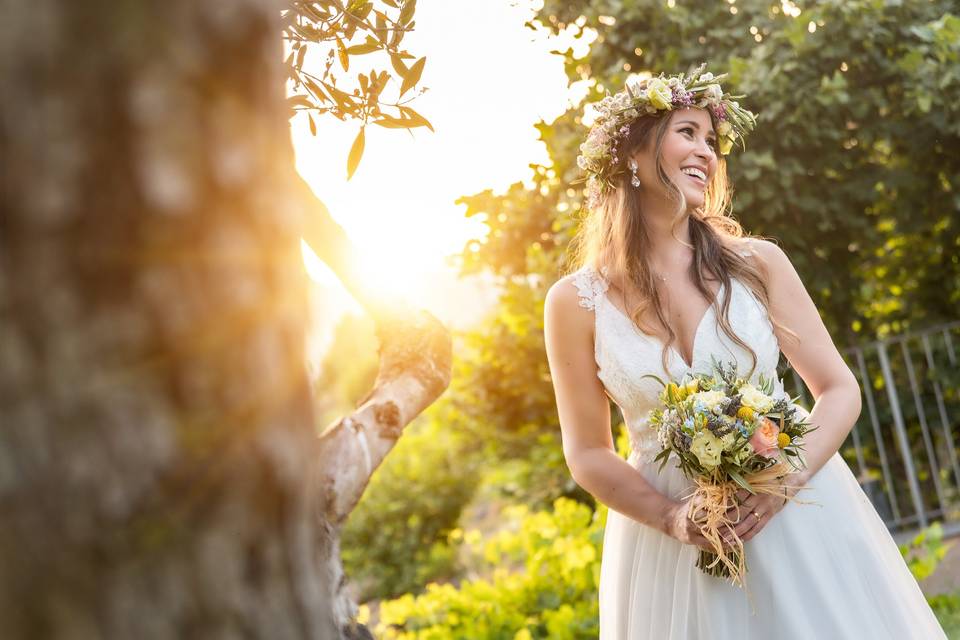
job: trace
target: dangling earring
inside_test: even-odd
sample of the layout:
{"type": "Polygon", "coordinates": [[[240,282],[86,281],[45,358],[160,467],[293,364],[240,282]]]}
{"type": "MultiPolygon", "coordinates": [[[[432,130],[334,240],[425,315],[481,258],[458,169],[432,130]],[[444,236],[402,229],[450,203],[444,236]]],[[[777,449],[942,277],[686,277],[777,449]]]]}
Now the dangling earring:
{"type": "Polygon", "coordinates": [[[631,172],[631,183],[633,187],[640,187],[640,181],[637,173],[638,166],[635,160],[631,159],[628,164],[629,168],[631,172]]]}

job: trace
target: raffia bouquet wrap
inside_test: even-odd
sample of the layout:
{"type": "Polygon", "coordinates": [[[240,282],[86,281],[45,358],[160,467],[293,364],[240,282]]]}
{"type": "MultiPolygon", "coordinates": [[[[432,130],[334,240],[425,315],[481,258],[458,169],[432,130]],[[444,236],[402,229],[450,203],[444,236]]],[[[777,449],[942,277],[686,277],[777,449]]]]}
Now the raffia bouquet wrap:
{"type": "Polygon", "coordinates": [[[804,435],[814,430],[791,398],[784,394],[780,382],[760,376],[755,384],[737,376],[736,366],[712,361],[712,373],[687,375],[682,380],[666,382],[650,375],[663,385],[659,406],[651,411],[649,423],[656,432],[662,449],[655,459],[662,469],[674,453],[680,469],[696,485],[691,495],[699,506],[694,519],[704,536],[712,545],[713,551],[700,550],[697,567],[707,574],[729,579],[741,587],[747,570],[742,541],[737,537],[730,548],[724,546],[722,534],[725,527],[733,528],[737,522],[727,518],[728,510],[737,505],[736,494],[738,490],[774,495],[787,500],[794,500],[783,481],[787,474],[802,470],[806,466],[802,455],[804,435]]]}

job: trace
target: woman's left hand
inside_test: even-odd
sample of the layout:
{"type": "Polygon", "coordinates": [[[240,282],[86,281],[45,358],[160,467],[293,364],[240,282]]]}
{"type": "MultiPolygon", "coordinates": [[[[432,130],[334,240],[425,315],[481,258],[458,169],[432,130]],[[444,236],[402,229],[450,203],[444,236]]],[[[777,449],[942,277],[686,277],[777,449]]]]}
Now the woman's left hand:
{"type": "MultiPolygon", "coordinates": [[[[736,494],[736,499],[740,504],[729,509],[726,515],[731,521],[739,523],[733,528],[740,540],[744,542],[748,541],[758,534],[775,515],[786,506],[787,500],[780,496],[765,494],[752,494],[744,489],[740,489],[736,494]]],[[[781,480],[788,496],[793,497],[806,482],[800,473],[790,473],[781,480]]],[[[733,544],[734,537],[728,529],[723,537],[728,546],[733,544]]]]}

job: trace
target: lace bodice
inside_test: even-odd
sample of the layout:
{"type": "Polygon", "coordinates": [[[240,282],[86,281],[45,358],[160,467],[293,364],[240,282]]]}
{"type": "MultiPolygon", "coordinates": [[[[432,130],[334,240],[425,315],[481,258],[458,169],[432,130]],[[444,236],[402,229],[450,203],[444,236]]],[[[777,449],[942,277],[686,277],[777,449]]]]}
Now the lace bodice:
{"type": "Polygon", "coordinates": [[[707,309],[695,332],[691,366],[687,365],[675,348],[668,349],[667,372],[662,365],[662,343],[659,338],[643,333],[624,313],[610,302],[607,296],[608,283],[603,276],[591,267],[584,267],[575,273],[572,282],[578,291],[579,305],[595,312],[595,358],[598,368],[598,376],[611,399],[619,406],[629,432],[633,452],[639,462],[650,463],[659,450],[655,434],[647,425],[647,414],[656,404],[661,387],[657,380],[642,377],[651,373],[662,379],[677,379],[688,373],[710,372],[711,356],[722,362],[736,361],[739,370],[746,374],[752,363],[750,353],[727,336],[717,322],[716,314],[726,296],[731,295],[729,314],[730,325],[736,335],[753,349],[757,357],[757,364],[751,379],[756,381],[762,373],[766,378],[775,378],[775,391],[778,396],[783,393],[782,382],[775,377],[779,354],[779,345],[765,309],[749,288],[734,278],[728,291],[722,286],[718,293],[716,306],[707,309]]]}

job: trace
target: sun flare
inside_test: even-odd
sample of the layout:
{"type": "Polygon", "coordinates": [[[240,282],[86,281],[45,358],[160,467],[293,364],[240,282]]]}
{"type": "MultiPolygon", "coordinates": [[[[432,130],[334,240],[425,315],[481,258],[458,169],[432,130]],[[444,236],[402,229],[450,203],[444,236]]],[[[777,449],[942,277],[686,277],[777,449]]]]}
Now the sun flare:
{"type": "MultiPolygon", "coordinates": [[[[430,90],[415,99],[413,106],[431,121],[436,133],[421,128],[403,133],[370,125],[365,128],[365,151],[356,172],[346,181],[346,160],[361,123],[318,119],[312,135],[302,114],[291,119],[291,133],[297,159],[297,168],[357,247],[358,269],[368,287],[429,310],[442,317],[476,317],[482,295],[474,291],[475,283],[459,284],[447,257],[459,253],[470,240],[483,239],[488,230],[479,217],[464,217],[464,206],[455,204],[460,197],[489,189],[500,194],[530,174],[530,163],[549,164],[550,160],[533,124],[541,119],[549,122],[581,99],[587,87],[569,87],[562,60],[549,51],[573,46],[585,48],[590,40],[564,33],[555,39],[546,28],[534,34],[524,24],[531,18],[537,2],[495,4],[456,2],[430,4],[417,11],[417,30],[409,35],[409,47],[429,52],[421,83],[430,90]],[[484,57],[460,55],[471,47],[486,47],[483,33],[498,33],[498,47],[486,48],[484,57]],[[470,38],[447,27],[464,19],[467,14],[472,26],[470,38]],[[489,87],[475,80],[489,75],[491,69],[511,69],[499,74],[489,87]]],[[[304,251],[305,266],[313,279],[325,285],[337,286],[337,278],[308,250],[304,251]]],[[[323,64],[324,57],[307,56],[305,66],[323,64]]]]}

